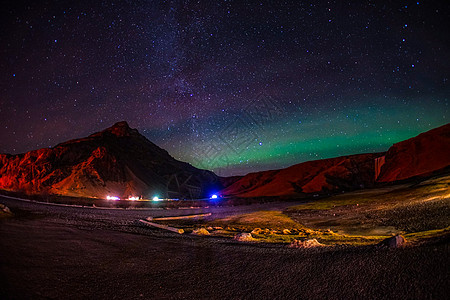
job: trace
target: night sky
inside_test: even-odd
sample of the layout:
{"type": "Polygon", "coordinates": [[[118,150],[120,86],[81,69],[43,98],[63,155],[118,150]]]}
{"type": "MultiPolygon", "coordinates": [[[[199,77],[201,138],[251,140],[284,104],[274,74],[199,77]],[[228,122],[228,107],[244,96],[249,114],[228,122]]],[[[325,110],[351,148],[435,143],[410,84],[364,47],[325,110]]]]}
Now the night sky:
{"type": "Polygon", "coordinates": [[[51,146],[70,139],[86,136],[123,120],[176,158],[213,171],[220,175],[237,175],[253,171],[284,167],[309,160],[359,153],[385,151],[394,143],[449,122],[450,30],[450,1],[314,1],[310,3],[305,1],[92,1],[30,1],[22,5],[19,0],[1,4],[0,27],[0,152],[14,154],[51,146]]]}

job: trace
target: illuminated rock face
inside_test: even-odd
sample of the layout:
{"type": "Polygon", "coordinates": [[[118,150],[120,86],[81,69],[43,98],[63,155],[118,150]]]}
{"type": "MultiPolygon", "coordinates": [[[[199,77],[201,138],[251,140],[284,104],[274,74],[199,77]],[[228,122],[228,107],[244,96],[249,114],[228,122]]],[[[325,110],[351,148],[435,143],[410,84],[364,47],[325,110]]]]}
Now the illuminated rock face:
{"type": "MultiPolygon", "coordinates": [[[[130,128],[126,122],[120,122],[101,132],[95,133],[86,138],[72,140],[58,145],[50,149],[41,149],[17,155],[0,154],[0,188],[28,193],[42,193],[103,198],[112,194],[124,198],[131,196],[142,196],[150,198],[156,195],[164,198],[167,194],[169,181],[174,178],[189,178],[190,185],[174,187],[182,189],[181,195],[189,194],[189,189],[195,189],[195,196],[206,197],[210,187],[220,188],[216,175],[211,172],[198,169],[186,163],[176,160],[165,151],[149,141],[136,130],[130,128]]],[[[171,192],[176,193],[181,191],[176,190],[171,192]]]]}
{"type": "Polygon", "coordinates": [[[375,159],[375,174],[374,176],[375,180],[376,180],[381,172],[381,169],[382,167],[385,163],[385,157],[384,155],[375,159]]]}
{"type": "Polygon", "coordinates": [[[352,190],[374,186],[374,179],[375,159],[383,154],[377,153],[375,154],[366,154],[346,156],[307,162],[299,164],[283,169],[251,173],[241,178],[223,190],[220,194],[244,197],[277,196],[295,196],[318,193],[326,193],[340,191],[352,190]]]}
{"type": "Polygon", "coordinates": [[[450,166],[450,123],[434,129],[402,142],[395,144],[385,153],[355,155],[307,162],[295,165],[284,169],[258,172],[248,174],[229,183],[221,193],[226,196],[252,197],[271,196],[279,196],[296,197],[307,194],[326,194],[332,192],[346,191],[373,186],[380,182],[391,182],[406,179],[417,176],[426,176],[436,171],[441,171],[450,166]]]}
{"type": "Polygon", "coordinates": [[[377,179],[378,182],[389,182],[407,179],[416,176],[423,176],[445,168],[450,165],[450,123],[434,129],[407,140],[395,144],[387,151],[385,159],[385,164],[382,166],[380,174],[377,179]]]}
{"type": "Polygon", "coordinates": [[[198,169],[186,163],[176,160],[165,151],[149,141],[135,129],[131,129],[126,122],[119,122],[104,131],[92,134],[88,137],[69,141],[58,145],[51,149],[45,148],[17,155],[0,154],[0,189],[19,191],[26,193],[41,193],[104,198],[108,195],[124,198],[131,196],[140,196],[151,199],[155,197],[189,198],[208,197],[211,190],[221,190],[220,194],[226,196],[252,197],[271,196],[285,196],[294,197],[307,194],[326,194],[332,192],[352,190],[373,186],[378,182],[389,182],[402,180],[417,176],[425,176],[450,166],[450,124],[428,131],[408,140],[395,144],[385,153],[353,155],[302,163],[283,169],[251,173],[242,177],[219,178],[213,172],[198,169]],[[379,159],[385,156],[383,165],[379,159]]]}

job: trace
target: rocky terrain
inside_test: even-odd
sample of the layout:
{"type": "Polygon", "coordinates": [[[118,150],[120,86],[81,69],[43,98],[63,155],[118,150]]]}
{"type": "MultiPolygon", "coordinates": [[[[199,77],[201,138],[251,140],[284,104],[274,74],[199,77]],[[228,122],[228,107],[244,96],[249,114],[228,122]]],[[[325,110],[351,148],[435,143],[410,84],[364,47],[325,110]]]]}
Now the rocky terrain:
{"type": "Polygon", "coordinates": [[[237,178],[222,191],[224,195],[240,197],[251,197],[274,196],[297,197],[307,195],[325,195],[338,192],[347,191],[376,186],[382,183],[393,182],[423,176],[427,176],[435,172],[443,171],[450,166],[450,123],[440,127],[421,134],[415,137],[393,145],[386,153],[365,154],[346,156],[335,158],[304,162],[284,169],[251,173],[241,178],[237,178]]]}
{"type": "MultiPolygon", "coordinates": [[[[448,239],[417,246],[394,249],[372,245],[352,247],[342,246],[309,248],[308,241],[297,242],[293,245],[273,243],[256,243],[212,236],[183,235],[143,225],[136,221],[151,215],[172,214],[178,210],[117,210],[74,207],[65,207],[7,199],[0,196],[0,202],[6,204],[14,214],[13,218],[0,219],[0,276],[3,280],[0,286],[0,299],[83,299],[87,298],[106,299],[275,299],[351,299],[355,298],[374,299],[447,299],[449,274],[448,239]]],[[[268,210],[267,206],[213,208],[222,218],[226,214],[261,209],[268,210]]],[[[181,210],[185,213],[201,213],[205,210],[189,211],[181,210]]]]}
{"type": "Polygon", "coordinates": [[[52,148],[45,148],[17,155],[0,154],[0,189],[31,193],[104,198],[110,194],[124,198],[131,196],[141,196],[149,198],[154,196],[180,198],[198,198],[207,196],[211,187],[220,187],[217,176],[212,172],[198,169],[186,163],[176,160],[165,151],[148,140],[134,129],[130,128],[126,122],[120,122],[105,130],[94,134],[86,138],[77,139],[62,143],[52,148]]]}
{"type": "Polygon", "coordinates": [[[259,172],[249,174],[236,181],[222,191],[223,195],[245,197],[276,196],[297,196],[307,194],[340,190],[353,190],[373,186],[375,181],[374,175],[375,159],[383,155],[383,153],[365,154],[348,156],[314,161],[310,161],[292,166],[284,169],[259,172]]]}
{"type": "Polygon", "coordinates": [[[385,164],[382,166],[380,175],[377,179],[378,182],[389,182],[408,179],[408,178],[427,175],[435,171],[443,169],[450,165],[450,123],[446,125],[436,128],[410,139],[394,144],[387,152],[385,158],[385,164]]]}
{"type": "Polygon", "coordinates": [[[432,174],[450,167],[450,124],[434,129],[402,142],[395,144],[385,153],[376,153],[352,155],[301,163],[284,169],[251,173],[241,177],[237,176],[221,178],[209,171],[198,169],[184,162],[179,161],[141,135],[137,130],[130,128],[126,122],[120,122],[103,131],[93,134],[86,138],[77,139],[62,143],[52,148],[41,149],[17,155],[0,154],[0,189],[30,194],[46,194],[67,196],[104,198],[111,194],[124,198],[131,196],[140,196],[150,199],[157,195],[161,197],[183,199],[191,199],[209,197],[209,192],[221,190],[222,196],[235,198],[282,197],[293,198],[330,195],[335,193],[373,187],[379,185],[432,174]]]}

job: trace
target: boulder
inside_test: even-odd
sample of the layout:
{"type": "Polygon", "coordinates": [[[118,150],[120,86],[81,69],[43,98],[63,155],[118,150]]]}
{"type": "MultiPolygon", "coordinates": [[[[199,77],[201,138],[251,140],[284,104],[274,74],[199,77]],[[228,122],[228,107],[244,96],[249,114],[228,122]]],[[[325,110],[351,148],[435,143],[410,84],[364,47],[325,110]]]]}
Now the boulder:
{"type": "Polygon", "coordinates": [[[8,207],[3,204],[0,204],[0,216],[6,216],[4,217],[12,216],[13,214],[8,207]]]}
{"type": "Polygon", "coordinates": [[[291,231],[289,229],[285,229],[281,232],[283,232],[283,234],[287,235],[291,234],[291,231]]]}
{"type": "Polygon", "coordinates": [[[193,230],[192,234],[195,235],[203,236],[206,235],[210,235],[210,233],[207,229],[203,228],[200,228],[193,230]]]}
{"type": "Polygon", "coordinates": [[[402,235],[395,235],[395,236],[388,238],[384,240],[379,243],[379,246],[391,248],[399,248],[404,247],[407,241],[406,240],[402,235]]]}
{"type": "Polygon", "coordinates": [[[255,241],[256,240],[252,237],[251,233],[240,233],[234,236],[234,238],[235,240],[243,242],[255,241]]]}
{"type": "Polygon", "coordinates": [[[3,204],[0,204],[0,208],[4,213],[8,213],[10,214],[11,212],[9,208],[3,204]]]}
{"type": "Polygon", "coordinates": [[[325,245],[320,243],[315,239],[308,239],[308,240],[301,241],[303,240],[295,240],[288,246],[291,248],[312,248],[325,246],[325,245]]]}

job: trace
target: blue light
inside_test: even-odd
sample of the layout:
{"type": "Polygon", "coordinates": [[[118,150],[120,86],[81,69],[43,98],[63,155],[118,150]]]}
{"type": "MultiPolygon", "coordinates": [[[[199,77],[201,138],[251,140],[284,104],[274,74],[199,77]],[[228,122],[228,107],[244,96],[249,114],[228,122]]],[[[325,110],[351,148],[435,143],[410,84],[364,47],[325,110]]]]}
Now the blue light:
{"type": "Polygon", "coordinates": [[[216,199],[219,197],[215,194],[211,195],[210,199],[216,199]]]}

